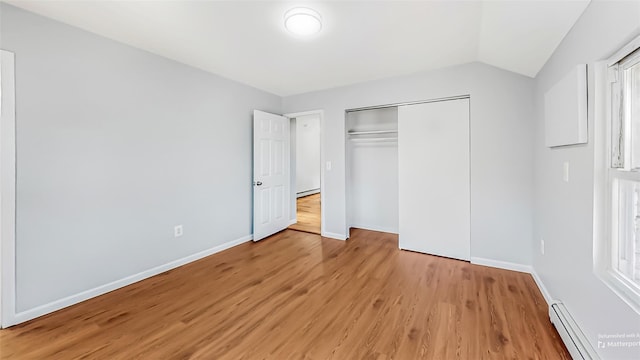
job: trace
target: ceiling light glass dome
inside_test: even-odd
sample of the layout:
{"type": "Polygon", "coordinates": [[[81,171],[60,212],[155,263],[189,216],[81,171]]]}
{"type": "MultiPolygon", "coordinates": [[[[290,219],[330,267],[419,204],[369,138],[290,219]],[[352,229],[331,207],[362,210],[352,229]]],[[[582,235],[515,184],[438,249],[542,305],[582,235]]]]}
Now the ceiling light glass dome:
{"type": "Polygon", "coordinates": [[[291,9],[285,13],[284,20],[285,28],[294,35],[301,36],[309,36],[320,32],[322,25],[322,20],[320,15],[317,11],[307,8],[298,7],[291,9]]]}

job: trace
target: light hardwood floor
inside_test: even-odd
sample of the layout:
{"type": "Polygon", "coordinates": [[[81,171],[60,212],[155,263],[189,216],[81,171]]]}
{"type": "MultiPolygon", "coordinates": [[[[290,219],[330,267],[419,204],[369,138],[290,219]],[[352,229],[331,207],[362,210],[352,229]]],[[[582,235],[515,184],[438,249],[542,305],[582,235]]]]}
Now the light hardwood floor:
{"type": "Polygon", "coordinates": [[[355,229],[349,241],[332,240],[306,233],[288,230],[257,243],[247,243],[33,321],[0,332],[0,358],[5,359],[408,359],[571,359],[547,317],[547,307],[531,275],[473,265],[465,262],[399,250],[395,235],[355,229]]]}
{"type": "Polygon", "coordinates": [[[321,234],[321,199],[320,194],[315,194],[313,195],[305,196],[297,199],[297,223],[290,226],[289,229],[307,232],[317,234],[321,234]]]}

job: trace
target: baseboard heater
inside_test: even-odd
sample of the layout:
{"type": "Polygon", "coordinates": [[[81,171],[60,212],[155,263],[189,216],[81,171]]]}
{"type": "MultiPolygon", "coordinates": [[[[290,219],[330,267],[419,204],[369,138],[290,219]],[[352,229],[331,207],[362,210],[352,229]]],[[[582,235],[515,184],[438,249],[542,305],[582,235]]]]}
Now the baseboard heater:
{"type": "Polygon", "coordinates": [[[562,302],[554,302],[549,308],[549,314],[551,322],[553,323],[569,352],[574,360],[599,360],[599,357],[573,319],[562,302]]]}

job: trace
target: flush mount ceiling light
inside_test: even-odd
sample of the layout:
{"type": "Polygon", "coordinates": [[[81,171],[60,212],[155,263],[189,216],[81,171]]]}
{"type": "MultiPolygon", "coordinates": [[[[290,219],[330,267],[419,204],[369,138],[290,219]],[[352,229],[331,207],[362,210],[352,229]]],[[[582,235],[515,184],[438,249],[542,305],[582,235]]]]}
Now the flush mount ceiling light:
{"type": "Polygon", "coordinates": [[[291,9],[285,13],[284,20],[285,27],[288,31],[297,36],[309,36],[318,33],[322,27],[322,20],[320,14],[314,10],[307,8],[302,8],[300,7],[291,9]]]}

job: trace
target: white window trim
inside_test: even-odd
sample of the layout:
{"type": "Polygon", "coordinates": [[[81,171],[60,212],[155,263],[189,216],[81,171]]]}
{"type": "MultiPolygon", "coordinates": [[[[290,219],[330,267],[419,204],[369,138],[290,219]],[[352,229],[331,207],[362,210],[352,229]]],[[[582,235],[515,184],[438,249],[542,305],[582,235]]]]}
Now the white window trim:
{"type": "MultiPolygon", "coordinates": [[[[594,133],[594,233],[594,272],[610,289],[636,312],[640,315],[640,288],[612,268],[612,224],[613,220],[611,192],[613,177],[609,169],[612,156],[611,135],[612,85],[609,74],[609,68],[640,47],[640,35],[608,59],[595,64],[594,71],[595,78],[594,133]]],[[[638,179],[633,175],[629,174],[628,178],[638,179]]]]}

